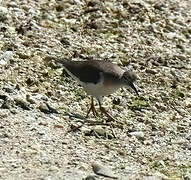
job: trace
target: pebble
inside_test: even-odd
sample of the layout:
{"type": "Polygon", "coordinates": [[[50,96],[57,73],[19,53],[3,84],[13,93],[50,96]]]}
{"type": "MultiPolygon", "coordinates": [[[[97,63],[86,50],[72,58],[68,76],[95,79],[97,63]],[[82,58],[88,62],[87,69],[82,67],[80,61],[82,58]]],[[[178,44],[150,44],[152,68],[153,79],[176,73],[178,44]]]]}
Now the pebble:
{"type": "Polygon", "coordinates": [[[13,55],[13,52],[11,51],[6,51],[0,58],[0,65],[6,65],[11,58],[12,60],[13,55]]]}
{"type": "Polygon", "coordinates": [[[10,109],[11,108],[10,104],[6,101],[1,105],[1,108],[6,109],[10,109]]]}
{"type": "Polygon", "coordinates": [[[0,7],[0,12],[4,13],[4,14],[8,13],[8,8],[1,6],[0,7]]]}
{"type": "Polygon", "coordinates": [[[188,171],[187,171],[184,177],[184,180],[191,180],[191,173],[188,171]]]}
{"type": "Polygon", "coordinates": [[[139,139],[145,138],[143,137],[145,136],[144,133],[141,131],[137,131],[129,133],[131,136],[134,136],[138,138],[139,139]]]}
{"type": "Polygon", "coordinates": [[[41,103],[39,107],[39,109],[40,111],[45,113],[49,113],[49,109],[47,105],[48,104],[42,103],[41,103]]]}
{"type": "Polygon", "coordinates": [[[25,52],[17,52],[17,55],[20,56],[18,57],[22,59],[26,59],[30,58],[31,54],[28,52],[29,53],[25,52]]]}
{"type": "Polygon", "coordinates": [[[96,180],[95,176],[90,175],[88,176],[83,180],[96,180]]]}
{"type": "Polygon", "coordinates": [[[18,107],[19,106],[25,110],[30,110],[29,105],[30,104],[23,99],[19,98],[14,98],[15,103],[18,107]]]}
{"type": "Polygon", "coordinates": [[[10,116],[10,113],[8,109],[0,109],[0,119],[6,118],[6,117],[10,116]]]}
{"type": "Polygon", "coordinates": [[[49,113],[57,113],[58,114],[57,110],[51,107],[49,104],[45,103],[41,103],[39,107],[39,109],[40,111],[48,114],[49,113]]]}
{"type": "Polygon", "coordinates": [[[26,96],[26,100],[30,103],[32,104],[36,104],[35,100],[32,98],[31,97],[28,93],[26,96]]]}
{"type": "Polygon", "coordinates": [[[153,69],[146,69],[145,72],[151,74],[155,75],[156,73],[157,75],[157,71],[153,69]]]}
{"type": "Polygon", "coordinates": [[[92,167],[95,174],[106,177],[110,178],[117,179],[117,177],[109,167],[101,165],[97,163],[92,163],[92,167]]]}
{"type": "Polygon", "coordinates": [[[106,131],[107,130],[99,127],[98,128],[94,128],[93,131],[93,135],[99,138],[102,137],[104,137],[108,139],[112,139],[113,137],[111,134],[106,131]]]}
{"type": "Polygon", "coordinates": [[[5,89],[5,92],[9,93],[13,93],[14,91],[14,87],[12,85],[8,84],[4,86],[3,89],[4,91],[5,89]]]}

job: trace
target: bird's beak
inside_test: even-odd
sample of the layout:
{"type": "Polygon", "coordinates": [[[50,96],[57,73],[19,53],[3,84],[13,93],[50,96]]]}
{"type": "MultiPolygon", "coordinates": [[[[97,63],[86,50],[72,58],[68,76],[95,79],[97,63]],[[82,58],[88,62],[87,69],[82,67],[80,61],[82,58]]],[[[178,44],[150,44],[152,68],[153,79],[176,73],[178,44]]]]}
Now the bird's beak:
{"type": "Polygon", "coordinates": [[[137,95],[139,96],[139,94],[137,89],[134,83],[130,83],[130,87],[134,90],[137,95]]]}

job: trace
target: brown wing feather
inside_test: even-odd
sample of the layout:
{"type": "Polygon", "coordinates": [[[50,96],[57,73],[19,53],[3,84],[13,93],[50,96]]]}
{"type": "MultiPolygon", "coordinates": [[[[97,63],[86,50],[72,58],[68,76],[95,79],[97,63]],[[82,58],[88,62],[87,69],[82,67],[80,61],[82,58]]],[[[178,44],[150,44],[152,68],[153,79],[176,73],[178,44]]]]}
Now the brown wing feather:
{"type": "Polygon", "coordinates": [[[96,83],[100,81],[101,73],[103,73],[107,76],[110,77],[114,76],[114,78],[118,78],[121,76],[122,70],[120,67],[110,62],[94,60],[91,60],[87,61],[61,61],[62,65],[75,76],[79,79],[84,82],[92,82],[96,84],[96,83]]]}

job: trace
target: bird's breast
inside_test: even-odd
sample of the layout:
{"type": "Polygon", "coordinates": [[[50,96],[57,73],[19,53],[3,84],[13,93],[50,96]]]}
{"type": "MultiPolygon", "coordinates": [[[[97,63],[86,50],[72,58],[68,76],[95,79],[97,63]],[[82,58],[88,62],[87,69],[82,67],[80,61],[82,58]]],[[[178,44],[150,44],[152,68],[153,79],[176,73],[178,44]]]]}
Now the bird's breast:
{"type": "Polygon", "coordinates": [[[104,85],[104,83],[102,82],[98,82],[97,84],[91,83],[87,83],[82,85],[87,93],[88,94],[93,96],[96,97],[104,96],[109,95],[113,93],[118,90],[121,86],[117,85],[104,85]]]}

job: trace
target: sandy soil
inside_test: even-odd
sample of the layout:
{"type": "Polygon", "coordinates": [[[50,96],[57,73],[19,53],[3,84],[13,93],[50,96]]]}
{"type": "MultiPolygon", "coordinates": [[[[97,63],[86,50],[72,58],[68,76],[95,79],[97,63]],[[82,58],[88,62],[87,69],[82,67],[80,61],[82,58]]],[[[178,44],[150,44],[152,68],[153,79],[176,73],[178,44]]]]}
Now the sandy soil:
{"type": "Polygon", "coordinates": [[[145,1],[137,0],[107,0],[103,1],[95,0],[63,0],[59,1],[51,0],[14,0],[0,0],[0,7],[0,179],[49,180],[111,179],[115,177],[122,180],[133,179],[155,180],[162,179],[191,180],[191,174],[191,25],[191,0],[173,0],[161,1],[149,0],[145,1]],[[94,59],[110,61],[135,71],[138,77],[137,83],[140,90],[139,97],[125,89],[120,90],[104,99],[104,105],[117,120],[116,122],[106,123],[106,116],[84,118],[89,104],[90,100],[82,88],[56,65],[54,59],[62,58],[70,60],[81,60],[94,59]],[[95,163],[105,175],[111,177],[104,177],[93,168],[95,163]],[[117,98],[121,101],[119,105],[113,104],[113,100],[117,98]]]}

